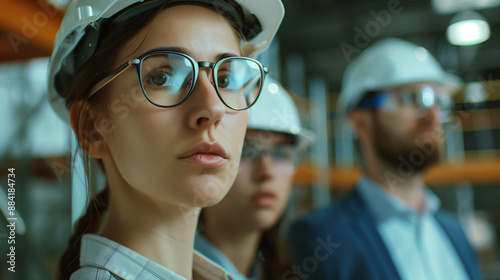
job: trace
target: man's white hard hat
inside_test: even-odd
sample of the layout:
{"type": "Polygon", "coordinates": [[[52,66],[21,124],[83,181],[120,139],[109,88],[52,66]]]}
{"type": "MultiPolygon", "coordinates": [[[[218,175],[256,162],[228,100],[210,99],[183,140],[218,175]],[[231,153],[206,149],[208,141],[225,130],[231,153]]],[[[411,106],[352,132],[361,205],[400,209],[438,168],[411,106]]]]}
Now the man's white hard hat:
{"type": "Polygon", "coordinates": [[[302,126],[298,110],[294,102],[288,92],[275,80],[268,76],[265,81],[259,100],[255,105],[248,109],[248,129],[262,130],[282,133],[294,136],[297,140],[296,145],[300,151],[310,145],[313,139],[313,133],[302,126]]]}
{"type": "Polygon", "coordinates": [[[149,7],[167,3],[176,4],[203,4],[214,5],[234,17],[242,29],[246,40],[241,47],[245,56],[254,57],[269,46],[284,16],[284,8],[281,0],[155,0],[151,1],[137,0],[74,0],[69,4],[59,30],[56,36],[53,53],[49,61],[48,72],[49,101],[53,108],[63,120],[69,122],[69,112],[65,105],[64,91],[83,65],[93,54],[98,43],[99,32],[103,22],[131,5],[142,3],[127,13],[134,14],[135,11],[140,12],[145,10],[149,7]]]}
{"type": "Polygon", "coordinates": [[[450,79],[451,75],[446,73],[434,57],[424,48],[415,44],[396,38],[387,38],[373,44],[356,57],[348,66],[343,77],[340,96],[337,105],[337,111],[340,117],[345,117],[362,99],[366,93],[376,91],[382,91],[397,86],[415,82],[435,82],[439,84],[444,84],[450,79]]]}

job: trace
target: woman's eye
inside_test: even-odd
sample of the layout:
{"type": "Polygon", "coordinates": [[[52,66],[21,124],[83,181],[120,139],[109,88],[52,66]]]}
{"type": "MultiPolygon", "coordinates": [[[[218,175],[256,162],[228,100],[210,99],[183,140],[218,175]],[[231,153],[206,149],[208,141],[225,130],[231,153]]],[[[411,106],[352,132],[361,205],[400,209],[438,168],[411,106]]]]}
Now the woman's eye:
{"type": "Polygon", "coordinates": [[[251,159],[255,158],[258,153],[258,149],[254,145],[245,143],[243,147],[241,157],[242,155],[242,159],[251,159]]]}
{"type": "Polygon", "coordinates": [[[294,152],[294,150],[292,146],[281,146],[283,147],[278,147],[274,149],[273,149],[271,154],[273,159],[283,161],[289,160],[293,160],[294,152]]]}
{"type": "Polygon", "coordinates": [[[243,150],[241,155],[242,159],[250,159],[254,157],[254,152],[250,150],[243,150]]]}
{"type": "Polygon", "coordinates": [[[145,79],[146,83],[152,86],[157,87],[168,87],[173,86],[173,84],[174,80],[170,69],[161,68],[150,72],[146,77],[145,79]]]}
{"type": "Polygon", "coordinates": [[[286,153],[288,152],[280,149],[278,150],[276,150],[273,155],[275,159],[280,160],[287,159],[289,153],[286,153]]]}
{"type": "Polygon", "coordinates": [[[169,86],[172,78],[163,73],[157,73],[152,75],[151,76],[149,79],[149,83],[150,83],[155,86],[169,86]]]}
{"type": "Polygon", "coordinates": [[[218,77],[218,81],[217,82],[219,87],[224,88],[228,87],[230,83],[230,80],[228,75],[226,75],[218,77]]]}

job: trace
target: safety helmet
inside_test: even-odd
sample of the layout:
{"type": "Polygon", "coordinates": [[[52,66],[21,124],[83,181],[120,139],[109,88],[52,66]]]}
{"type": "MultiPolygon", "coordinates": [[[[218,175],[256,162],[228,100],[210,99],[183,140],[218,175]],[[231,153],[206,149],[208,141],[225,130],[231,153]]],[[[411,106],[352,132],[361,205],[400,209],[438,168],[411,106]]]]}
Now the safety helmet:
{"type": "Polygon", "coordinates": [[[297,137],[296,146],[301,150],[309,146],[313,139],[313,133],[301,125],[300,116],[297,108],[289,93],[275,80],[269,76],[266,77],[259,101],[254,104],[248,111],[248,129],[263,130],[282,133],[297,137]]]}
{"type": "Polygon", "coordinates": [[[355,58],[348,66],[344,74],[342,82],[341,92],[337,106],[339,116],[344,117],[360,102],[366,93],[375,91],[379,91],[410,83],[427,81],[434,82],[441,84],[445,83],[449,77],[443,70],[437,61],[425,48],[403,40],[395,38],[387,38],[375,43],[355,58]]]}
{"type": "Polygon", "coordinates": [[[154,0],[150,1],[138,0],[74,0],[69,4],[59,30],[56,36],[52,55],[49,61],[48,74],[49,100],[53,108],[63,120],[69,122],[69,113],[65,105],[64,91],[70,83],[76,76],[81,68],[94,53],[98,44],[99,34],[104,21],[134,4],[141,3],[128,10],[116,20],[124,21],[135,15],[162,4],[173,5],[191,4],[198,5],[212,5],[221,9],[234,19],[245,37],[242,47],[245,56],[254,57],[269,46],[284,16],[284,8],[281,0],[154,0]]]}

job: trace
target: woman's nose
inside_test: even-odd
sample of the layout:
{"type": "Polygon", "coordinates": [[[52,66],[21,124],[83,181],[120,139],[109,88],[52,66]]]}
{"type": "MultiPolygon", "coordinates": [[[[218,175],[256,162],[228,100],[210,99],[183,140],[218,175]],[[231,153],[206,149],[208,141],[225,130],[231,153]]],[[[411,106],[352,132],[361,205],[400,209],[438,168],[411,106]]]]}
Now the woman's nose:
{"type": "Polygon", "coordinates": [[[218,127],[225,114],[226,110],[225,106],[220,99],[212,82],[210,77],[211,71],[210,69],[200,69],[200,71],[196,85],[190,97],[187,102],[192,103],[189,123],[193,128],[214,126],[218,127]]]}

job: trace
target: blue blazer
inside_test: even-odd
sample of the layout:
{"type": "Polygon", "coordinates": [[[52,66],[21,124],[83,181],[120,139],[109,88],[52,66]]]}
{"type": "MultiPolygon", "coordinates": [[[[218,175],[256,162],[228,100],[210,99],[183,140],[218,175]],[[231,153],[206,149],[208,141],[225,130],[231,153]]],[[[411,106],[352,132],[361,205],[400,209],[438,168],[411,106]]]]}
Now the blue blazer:
{"type": "MultiPolygon", "coordinates": [[[[295,262],[294,272],[305,280],[394,280],[401,278],[383,241],[376,227],[376,222],[356,189],[341,200],[302,218],[292,225],[288,238],[295,262]]],[[[476,256],[464,233],[455,219],[449,214],[440,211],[435,214],[435,217],[450,239],[471,279],[480,280],[480,275],[476,256]]]]}

